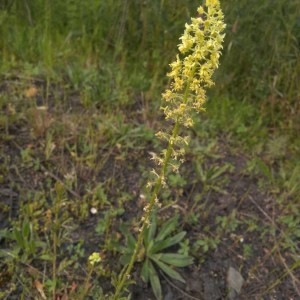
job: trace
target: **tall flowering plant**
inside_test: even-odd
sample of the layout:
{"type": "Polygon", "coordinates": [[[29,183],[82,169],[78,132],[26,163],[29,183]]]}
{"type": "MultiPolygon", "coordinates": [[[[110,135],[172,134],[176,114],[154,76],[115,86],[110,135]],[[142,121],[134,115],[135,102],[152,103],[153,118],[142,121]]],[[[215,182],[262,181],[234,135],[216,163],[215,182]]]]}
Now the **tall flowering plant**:
{"type": "Polygon", "coordinates": [[[161,108],[165,114],[165,118],[172,121],[173,126],[170,131],[159,131],[156,135],[162,140],[166,141],[168,146],[160,155],[154,155],[152,159],[156,162],[157,168],[151,171],[154,174],[147,184],[151,196],[148,203],[144,209],[141,225],[134,252],[128,264],[120,275],[116,288],[115,294],[113,299],[119,299],[119,295],[130,278],[131,271],[141,248],[146,227],[150,226],[151,216],[156,206],[161,206],[158,197],[159,191],[166,183],[166,174],[169,168],[174,172],[178,172],[180,164],[183,160],[185,147],[189,142],[188,136],[181,136],[179,133],[180,126],[189,127],[193,126],[193,120],[192,116],[194,112],[202,111],[206,98],[206,93],[205,89],[213,86],[212,76],[214,72],[218,67],[223,41],[225,34],[222,33],[225,27],[223,14],[218,0],[206,0],[206,4],[198,8],[198,17],[192,18],[190,24],[186,24],[184,32],[178,47],[179,53],[174,62],[170,64],[171,70],[167,75],[171,80],[170,86],[162,95],[163,102],[161,108]]]}

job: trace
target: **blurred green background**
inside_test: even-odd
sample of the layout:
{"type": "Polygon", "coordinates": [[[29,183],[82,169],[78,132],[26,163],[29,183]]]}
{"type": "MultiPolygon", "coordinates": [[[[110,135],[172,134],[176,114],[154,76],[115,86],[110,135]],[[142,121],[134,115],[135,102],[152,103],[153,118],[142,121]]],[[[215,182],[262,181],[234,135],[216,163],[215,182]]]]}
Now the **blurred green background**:
{"type": "MultiPolygon", "coordinates": [[[[103,1],[89,0],[85,1],[65,0],[7,0],[0,3],[0,57],[1,61],[0,70],[2,76],[42,76],[48,82],[63,82],[82,92],[89,103],[96,102],[110,106],[129,104],[134,99],[133,95],[142,91],[153,101],[159,101],[159,96],[166,83],[165,74],[177,51],[176,46],[183,31],[185,22],[195,15],[196,7],[203,1],[179,0],[144,0],[103,1]]],[[[216,77],[216,86],[212,92],[219,97],[226,96],[243,101],[249,101],[257,104],[262,114],[273,126],[283,122],[287,128],[298,126],[300,67],[300,2],[296,0],[252,0],[221,0],[227,25],[226,38],[221,65],[216,77]]]]}

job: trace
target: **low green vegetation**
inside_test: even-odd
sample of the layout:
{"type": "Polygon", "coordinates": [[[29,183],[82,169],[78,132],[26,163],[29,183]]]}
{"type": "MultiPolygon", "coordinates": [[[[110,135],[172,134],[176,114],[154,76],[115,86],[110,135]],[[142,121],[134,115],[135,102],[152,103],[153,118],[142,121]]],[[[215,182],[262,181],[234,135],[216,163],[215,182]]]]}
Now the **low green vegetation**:
{"type": "MultiPolygon", "coordinates": [[[[166,147],[154,133],[171,126],[160,110],[161,94],[169,85],[166,74],[177,53],[178,39],[199,5],[193,1],[98,1],[25,1],[8,0],[0,4],[0,198],[0,299],[106,299],[113,294],[121,271],[132,253],[141,225],[140,221],[149,196],[145,188],[149,170],[154,167],[151,157],[166,147]]],[[[190,138],[179,173],[167,172],[166,177],[168,188],[161,191],[159,198],[163,204],[157,211],[154,226],[147,229],[134,271],[128,281],[124,299],[139,299],[142,289],[149,299],[159,298],[172,291],[186,297],[209,299],[209,294],[203,294],[208,276],[214,273],[214,281],[219,283],[222,298],[229,294],[224,271],[229,264],[239,270],[246,282],[241,291],[241,297],[248,299],[261,299],[269,296],[290,298],[299,296],[300,185],[299,92],[297,85],[300,78],[300,6],[298,1],[245,1],[223,0],[222,5],[227,25],[225,42],[220,67],[214,79],[216,85],[210,91],[204,114],[193,116],[194,127],[180,132],[190,138]],[[194,289],[203,283],[203,290],[194,289]]]]}
{"type": "MultiPolygon", "coordinates": [[[[181,275],[173,267],[184,267],[193,264],[193,258],[184,253],[167,253],[163,251],[177,244],[183,240],[187,232],[182,231],[172,236],[169,235],[178,229],[178,217],[174,217],[163,223],[157,235],[156,234],[157,227],[156,218],[152,218],[152,223],[150,227],[146,228],[142,246],[137,256],[137,261],[142,262],[141,277],[146,284],[150,281],[152,289],[156,298],[161,299],[162,297],[162,290],[159,278],[159,274],[156,269],[160,270],[173,279],[185,282],[181,275]]],[[[123,233],[126,238],[127,242],[121,250],[123,254],[120,259],[121,263],[125,265],[129,263],[136,246],[136,240],[130,232],[124,228],[121,232],[123,233]]]]}

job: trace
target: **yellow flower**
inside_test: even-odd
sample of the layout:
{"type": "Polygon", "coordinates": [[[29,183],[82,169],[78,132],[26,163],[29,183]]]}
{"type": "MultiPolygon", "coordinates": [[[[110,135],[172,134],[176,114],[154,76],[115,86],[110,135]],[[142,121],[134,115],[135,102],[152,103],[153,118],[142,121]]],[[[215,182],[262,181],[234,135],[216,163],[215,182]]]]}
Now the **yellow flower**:
{"type": "Polygon", "coordinates": [[[93,266],[97,263],[98,263],[102,260],[100,254],[101,253],[95,252],[91,254],[88,259],[90,264],[93,266]]]}

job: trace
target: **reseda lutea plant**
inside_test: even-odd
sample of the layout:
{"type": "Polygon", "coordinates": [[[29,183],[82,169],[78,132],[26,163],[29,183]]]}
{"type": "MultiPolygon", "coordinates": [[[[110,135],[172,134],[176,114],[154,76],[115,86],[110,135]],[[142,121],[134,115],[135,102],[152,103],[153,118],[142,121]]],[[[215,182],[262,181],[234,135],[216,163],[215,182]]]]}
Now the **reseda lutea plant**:
{"type": "Polygon", "coordinates": [[[158,194],[162,186],[166,185],[165,176],[170,167],[173,172],[178,172],[179,166],[183,159],[185,146],[189,143],[188,136],[180,136],[179,133],[180,126],[189,127],[193,126],[192,114],[203,110],[203,105],[206,99],[206,94],[205,89],[213,86],[212,76],[214,72],[218,67],[220,52],[225,34],[221,34],[225,27],[223,19],[223,14],[218,0],[206,0],[206,5],[198,8],[198,12],[199,16],[191,19],[191,24],[186,24],[183,36],[180,38],[181,42],[178,47],[180,54],[178,54],[175,61],[170,64],[172,70],[166,75],[171,78],[171,86],[163,95],[163,102],[162,109],[167,120],[173,121],[173,127],[171,131],[158,131],[157,136],[162,140],[167,141],[168,147],[159,155],[154,155],[153,158],[157,165],[157,169],[152,171],[154,177],[148,182],[147,186],[150,190],[150,197],[149,202],[144,209],[144,214],[142,218],[142,223],[134,251],[129,263],[120,274],[113,299],[118,299],[121,292],[129,283],[130,275],[143,241],[145,230],[150,224],[151,216],[156,206],[160,205],[158,198],[158,194]]]}

